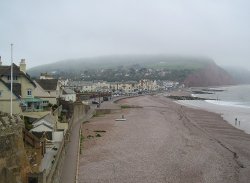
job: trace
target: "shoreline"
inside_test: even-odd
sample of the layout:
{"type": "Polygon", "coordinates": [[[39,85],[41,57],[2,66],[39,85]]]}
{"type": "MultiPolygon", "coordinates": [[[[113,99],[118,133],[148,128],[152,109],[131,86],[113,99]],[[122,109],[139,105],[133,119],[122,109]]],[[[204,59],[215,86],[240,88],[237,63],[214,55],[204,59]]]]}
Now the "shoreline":
{"type": "MultiPolygon", "coordinates": [[[[88,182],[96,182],[103,180],[108,183],[106,175],[113,172],[109,167],[109,161],[121,168],[126,168],[127,164],[117,162],[118,159],[123,158],[136,169],[139,168],[145,171],[139,172],[131,172],[125,170],[119,174],[125,181],[118,181],[121,182],[131,181],[130,177],[135,174],[142,177],[147,170],[141,165],[140,160],[141,156],[147,157],[149,162],[153,158],[150,154],[155,154],[157,148],[164,149],[163,154],[157,154],[152,162],[157,161],[159,155],[162,159],[157,163],[161,164],[163,159],[167,162],[166,171],[172,173],[165,178],[173,182],[207,182],[204,180],[217,180],[208,182],[246,182],[250,177],[248,174],[250,162],[250,136],[230,125],[218,114],[200,109],[195,109],[185,106],[181,107],[172,100],[162,96],[144,96],[136,98],[120,100],[120,103],[143,105],[143,108],[137,109],[128,109],[115,113],[91,119],[90,123],[83,125],[83,131],[93,131],[97,129],[105,131],[100,138],[91,139],[87,139],[84,146],[83,155],[81,154],[80,171],[90,175],[80,175],[80,180],[88,182]],[[123,153],[124,151],[137,156],[137,149],[134,149],[134,140],[138,138],[139,141],[135,144],[137,148],[144,148],[143,152],[137,159],[131,160],[132,157],[123,153]],[[127,116],[134,120],[123,123],[119,123],[111,120],[124,113],[127,116]],[[179,180],[172,177],[179,171],[188,171],[189,173],[179,180]],[[104,167],[107,174],[102,173],[98,179],[93,175],[92,171],[102,172],[104,167]],[[175,165],[187,166],[187,170],[182,170],[180,167],[175,170],[169,168],[177,166],[175,165]],[[170,159],[172,152],[176,157],[174,162],[170,159]],[[153,138],[159,137],[153,144],[149,144],[153,138]],[[180,155],[178,149],[185,153],[180,155]],[[147,141],[140,139],[142,137],[147,138],[147,141]],[[154,122],[158,126],[151,126],[154,122]],[[187,178],[190,174],[194,178],[187,178]],[[197,174],[197,171],[202,172],[202,174],[197,174]],[[163,120],[162,115],[167,116],[163,120]],[[120,158],[120,152],[124,157],[120,158]],[[186,160],[190,159],[191,164],[186,160]],[[157,147],[152,149],[152,145],[157,147]],[[141,130],[145,132],[140,134],[141,130]],[[196,157],[202,157],[197,160],[196,157]],[[147,114],[152,112],[152,115],[147,114]],[[141,116],[138,119],[137,115],[141,116]],[[207,175],[210,178],[206,179],[207,175]],[[150,148],[147,149],[148,144],[150,148]],[[148,134],[144,137],[145,133],[148,134]]],[[[131,179],[140,182],[145,182],[145,177],[138,179],[131,179]]],[[[157,169],[158,165],[154,165],[154,168],[157,169]]],[[[153,166],[152,163],[146,166],[153,166]]],[[[158,179],[161,175],[155,176],[158,179]]],[[[114,180],[113,175],[110,179],[114,180]]]]}
{"type": "MultiPolygon", "coordinates": [[[[173,99],[178,99],[176,100],[172,100],[175,102],[180,105],[181,105],[195,109],[200,109],[218,114],[226,121],[232,126],[243,131],[248,134],[250,134],[250,115],[249,106],[239,105],[232,104],[237,102],[228,102],[209,98],[206,100],[199,100],[201,99],[205,99],[211,95],[208,95],[192,94],[190,88],[188,89],[184,89],[184,91],[181,91],[169,93],[170,96],[174,96],[173,99]],[[185,100],[185,96],[190,97],[190,95],[192,99],[187,98],[187,100],[185,100]],[[195,98],[199,98],[196,101],[195,98]],[[184,100],[181,99],[184,98],[184,100]],[[236,120],[237,117],[237,122],[236,120]]],[[[232,86],[225,86],[223,87],[217,87],[217,90],[222,90],[223,88],[232,87],[232,86]]],[[[234,87],[243,86],[241,85],[233,85],[233,88],[234,87]]],[[[194,87],[200,89],[202,88],[196,87],[194,87]]],[[[248,85],[242,85],[245,86],[250,86],[248,85]]]]}
{"type": "Polygon", "coordinates": [[[250,120],[250,112],[248,108],[232,106],[227,106],[219,105],[207,102],[208,101],[184,101],[178,100],[174,102],[178,103],[177,104],[185,106],[190,108],[197,109],[206,110],[204,111],[212,112],[219,115],[230,125],[237,129],[239,129],[243,131],[247,134],[250,134],[250,123],[247,122],[250,120]],[[237,120],[235,123],[235,118],[237,118],[237,120]]]}

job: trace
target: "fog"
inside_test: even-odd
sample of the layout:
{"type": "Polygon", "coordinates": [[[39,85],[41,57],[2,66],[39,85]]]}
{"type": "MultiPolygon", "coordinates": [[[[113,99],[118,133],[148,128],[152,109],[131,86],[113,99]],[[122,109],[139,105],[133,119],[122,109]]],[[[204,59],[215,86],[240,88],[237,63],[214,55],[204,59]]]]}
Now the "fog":
{"type": "Polygon", "coordinates": [[[250,64],[248,64],[250,59],[250,13],[249,9],[250,5],[250,0],[171,0],[93,0],[89,1],[83,0],[45,0],[41,1],[27,0],[9,0],[0,2],[0,53],[4,64],[10,64],[10,44],[14,43],[14,59],[17,64],[22,57],[27,60],[28,68],[39,65],[71,58],[79,58],[99,56],[104,55],[137,54],[166,54],[203,56],[213,58],[219,65],[228,65],[241,66],[250,69],[250,64]]]}

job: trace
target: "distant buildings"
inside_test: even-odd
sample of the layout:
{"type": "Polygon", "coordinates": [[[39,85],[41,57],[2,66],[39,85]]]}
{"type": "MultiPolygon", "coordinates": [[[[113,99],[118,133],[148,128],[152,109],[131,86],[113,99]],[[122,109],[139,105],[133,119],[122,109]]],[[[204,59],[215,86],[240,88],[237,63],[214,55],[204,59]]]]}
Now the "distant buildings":
{"type": "Polygon", "coordinates": [[[54,77],[46,72],[47,73],[41,73],[40,75],[40,79],[54,79],[54,77]]]}
{"type": "Polygon", "coordinates": [[[66,101],[70,101],[75,102],[76,100],[76,95],[75,91],[71,90],[73,89],[67,88],[63,88],[62,91],[61,95],[60,93],[60,98],[66,101]]]}
{"type": "Polygon", "coordinates": [[[179,84],[178,82],[172,81],[160,81],[145,79],[138,81],[132,81],[116,82],[98,81],[94,82],[84,81],[73,81],[69,80],[68,82],[68,86],[64,86],[67,88],[77,91],[81,93],[88,92],[105,92],[122,93],[126,94],[143,91],[154,92],[154,91],[167,90],[170,88],[174,88],[178,86],[179,84]]]}

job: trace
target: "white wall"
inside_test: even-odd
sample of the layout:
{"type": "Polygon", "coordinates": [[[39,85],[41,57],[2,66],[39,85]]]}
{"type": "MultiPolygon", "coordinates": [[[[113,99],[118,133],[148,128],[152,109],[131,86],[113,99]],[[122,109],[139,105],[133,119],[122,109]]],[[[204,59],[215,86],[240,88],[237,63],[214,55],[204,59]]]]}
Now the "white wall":
{"type": "Polygon", "coordinates": [[[52,133],[52,140],[55,142],[61,142],[63,138],[64,132],[62,131],[56,131],[52,133]]]}
{"type": "Polygon", "coordinates": [[[71,101],[75,102],[76,100],[76,94],[66,94],[62,95],[62,98],[66,101],[71,101]]]}

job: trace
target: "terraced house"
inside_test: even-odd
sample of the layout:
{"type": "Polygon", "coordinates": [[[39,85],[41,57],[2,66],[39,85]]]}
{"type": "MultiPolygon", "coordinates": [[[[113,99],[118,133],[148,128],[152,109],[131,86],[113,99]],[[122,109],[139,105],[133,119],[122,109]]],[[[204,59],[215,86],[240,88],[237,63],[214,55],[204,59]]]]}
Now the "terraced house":
{"type": "Polygon", "coordinates": [[[34,97],[34,91],[36,87],[36,85],[32,80],[28,74],[26,72],[26,64],[24,59],[22,59],[19,66],[15,64],[13,64],[13,91],[11,94],[11,66],[3,66],[0,58],[0,111],[10,113],[10,104],[11,96],[12,94],[13,102],[13,113],[15,114],[19,114],[24,111],[39,111],[43,110],[43,102],[44,101],[39,98],[34,97]]]}

